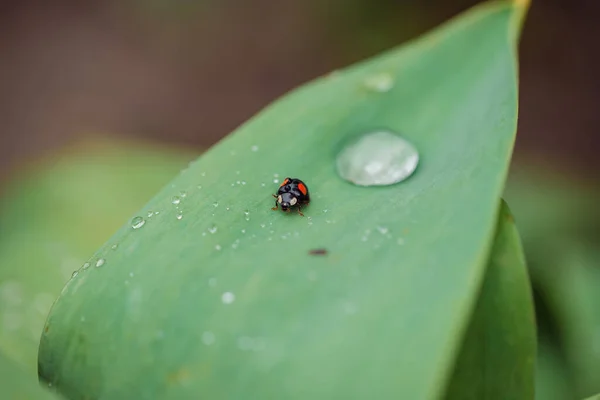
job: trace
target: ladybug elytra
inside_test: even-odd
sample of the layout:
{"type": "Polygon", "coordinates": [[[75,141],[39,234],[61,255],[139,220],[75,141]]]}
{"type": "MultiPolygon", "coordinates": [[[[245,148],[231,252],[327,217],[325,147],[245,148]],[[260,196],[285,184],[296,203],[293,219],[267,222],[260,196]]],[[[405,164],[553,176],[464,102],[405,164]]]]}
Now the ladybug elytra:
{"type": "Polygon", "coordinates": [[[282,211],[289,212],[291,208],[297,207],[298,213],[302,216],[304,215],[301,210],[302,206],[306,205],[310,202],[310,198],[307,186],[299,179],[289,177],[284,179],[277,192],[278,193],[272,195],[276,199],[275,206],[271,210],[277,210],[280,205],[282,210],[282,211]]]}

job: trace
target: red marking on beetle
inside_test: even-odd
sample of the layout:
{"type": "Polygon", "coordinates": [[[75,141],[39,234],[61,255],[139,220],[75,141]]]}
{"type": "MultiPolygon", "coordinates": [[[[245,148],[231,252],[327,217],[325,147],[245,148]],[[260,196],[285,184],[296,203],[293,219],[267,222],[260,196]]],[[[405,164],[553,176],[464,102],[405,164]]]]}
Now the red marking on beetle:
{"type": "Polygon", "coordinates": [[[303,195],[307,195],[307,190],[306,186],[302,183],[299,183],[298,186],[298,188],[303,195]]]}
{"type": "Polygon", "coordinates": [[[284,186],[285,185],[289,182],[289,179],[287,178],[281,183],[280,187],[284,186]]]}

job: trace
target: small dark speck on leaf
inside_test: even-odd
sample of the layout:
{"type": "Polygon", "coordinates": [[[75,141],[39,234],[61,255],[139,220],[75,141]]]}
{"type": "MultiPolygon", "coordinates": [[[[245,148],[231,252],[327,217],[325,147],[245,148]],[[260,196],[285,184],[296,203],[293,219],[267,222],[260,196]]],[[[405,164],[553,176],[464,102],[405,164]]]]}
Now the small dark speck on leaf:
{"type": "Polygon", "coordinates": [[[317,249],[313,249],[309,251],[309,254],[312,255],[327,255],[328,253],[328,251],[324,248],[319,248],[317,249]]]}

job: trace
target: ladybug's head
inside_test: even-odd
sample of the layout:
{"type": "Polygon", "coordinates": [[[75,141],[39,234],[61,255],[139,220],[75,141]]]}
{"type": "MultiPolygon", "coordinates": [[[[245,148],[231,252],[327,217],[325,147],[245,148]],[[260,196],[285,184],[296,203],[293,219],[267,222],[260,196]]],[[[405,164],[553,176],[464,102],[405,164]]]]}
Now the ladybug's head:
{"type": "Polygon", "coordinates": [[[293,194],[289,193],[284,193],[279,196],[278,197],[278,202],[280,205],[283,211],[287,211],[289,208],[297,204],[298,200],[293,194]]]}

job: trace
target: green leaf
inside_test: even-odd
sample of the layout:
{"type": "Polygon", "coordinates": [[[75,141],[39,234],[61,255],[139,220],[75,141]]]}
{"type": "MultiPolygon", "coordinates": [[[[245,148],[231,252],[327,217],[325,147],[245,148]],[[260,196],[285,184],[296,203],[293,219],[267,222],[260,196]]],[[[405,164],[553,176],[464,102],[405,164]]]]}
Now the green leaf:
{"type": "Polygon", "coordinates": [[[101,267],[83,270],[67,284],[48,318],[39,353],[39,375],[73,399],[88,397],[121,398],[381,398],[435,399],[444,393],[486,266],[515,135],[517,112],[516,36],[525,9],[523,4],[500,2],[480,6],[421,39],[307,85],[282,98],[210,150],[158,194],[136,215],[143,216],[149,208],[162,213],[135,230],[128,222],[89,260],[93,263],[102,258],[101,267]],[[420,150],[421,163],[415,175],[401,184],[384,187],[356,187],[337,177],[334,158],[348,140],[381,127],[400,132],[420,150]],[[304,216],[271,211],[276,175],[302,177],[311,189],[312,201],[304,216]],[[364,83],[382,74],[392,79],[391,90],[372,91],[364,83]],[[183,190],[188,194],[178,205],[172,204],[172,197],[183,190]],[[313,248],[327,248],[326,256],[309,255],[313,248]]]}
{"type": "Polygon", "coordinates": [[[596,395],[586,398],[585,400],[600,400],[600,394],[596,394],[596,395]]]}
{"type": "Polygon", "coordinates": [[[6,194],[0,201],[0,320],[2,324],[0,331],[0,350],[23,366],[35,377],[37,370],[37,351],[44,322],[52,304],[73,272],[81,266],[92,252],[118,229],[122,222],[175,174],[187,165],[192,156],[173,149],[157,148],[146,143],[124,141],[106,137],[90,137],[69,148],[54,153],[23,175],[14,177],[7,187],[6,194]]]}
{"type": "Polygon", "coordinates": [[[536,352],[536,343],[535,320],[532,295],[520,240],[510,210],[503,203],[495,239],[478,302],[468,328],[449,389],[446,399],[475,400],[483,399],[490,400],[522,400],[534,398],[534,363],[536,352]]]}
{"type": "Polygon", "coordinates": [[[570,384],[568,370],[562,358],[558,349],[543,336],[538,339],[538,352],[536,366],[536,379],[535,398],[538,400],[562,400],[575,398],[572,388],[570,384]]]}
{"type": "Polygon", "coordinates": [[[15,399],[38,400],[57,400],[59,397],[42,388],[36,378],[22,369],[20,365],[6,357],[1,351],[0,353],[0,386],[3,399],[11,400],[15,399]]]}
{"type": "Polygon", "coordinates": [[[555,328],[558,332],[559,341],[566,360],[570,377],[578,398],[600,390],[600,382],[598,378],[600,369],[600,357],[598,337],[600,330],[600,293],[598,289],[600,282],[600,252],[597,246],[583,243],[577,243],[559,239],[553,242],[549,242],[544,259],[537,260],[541,263],[531,268],[532,276],[535,277],[540,295],[545,301],[554,319],[555,328]]]}

